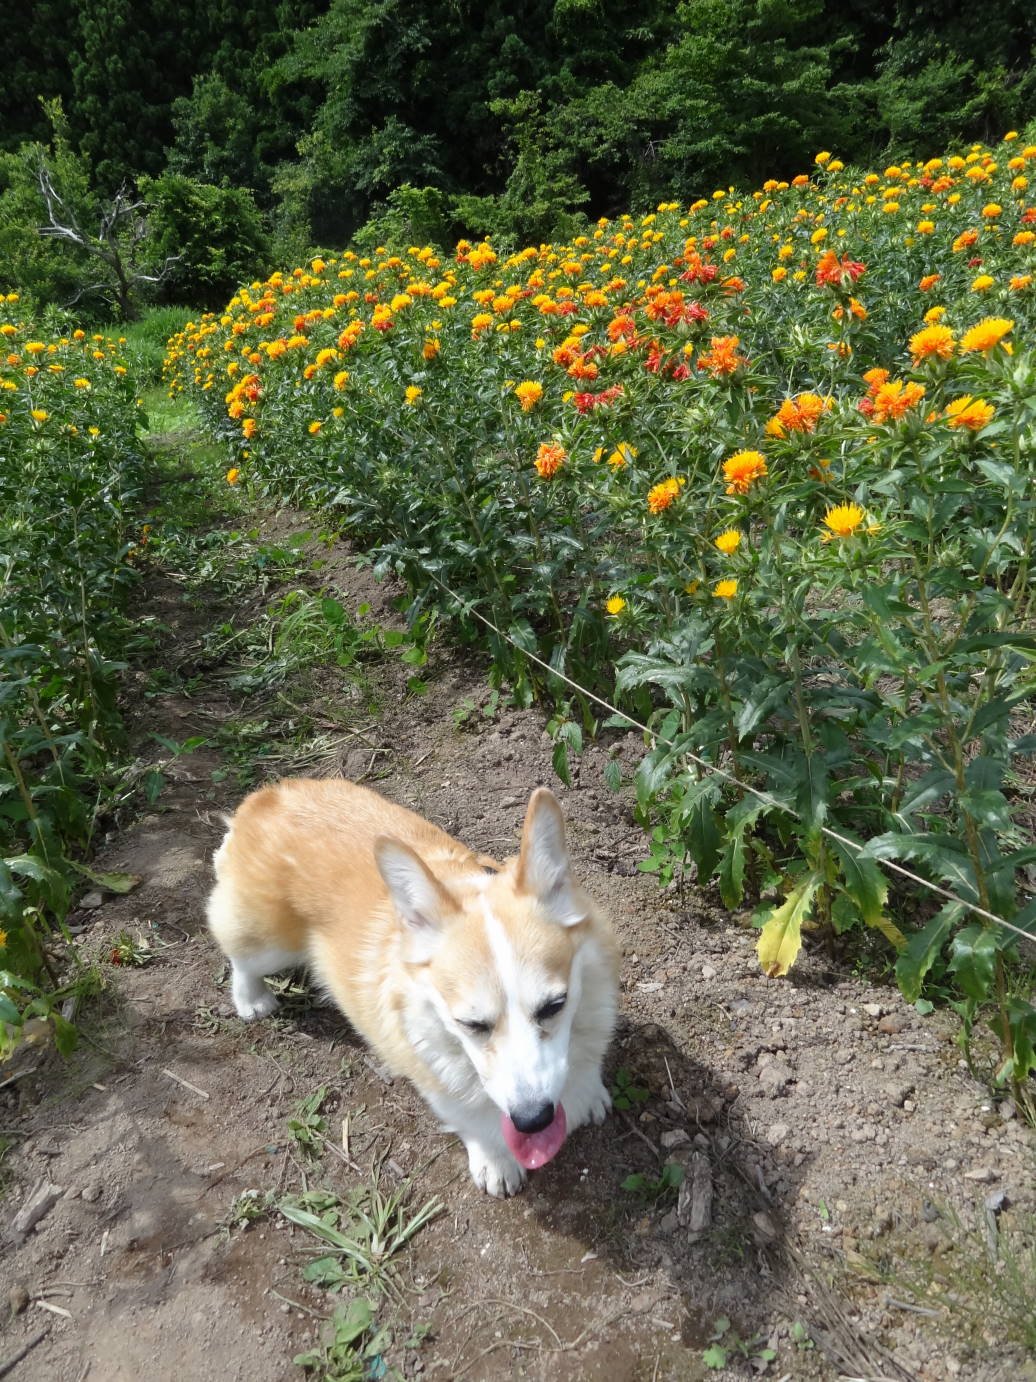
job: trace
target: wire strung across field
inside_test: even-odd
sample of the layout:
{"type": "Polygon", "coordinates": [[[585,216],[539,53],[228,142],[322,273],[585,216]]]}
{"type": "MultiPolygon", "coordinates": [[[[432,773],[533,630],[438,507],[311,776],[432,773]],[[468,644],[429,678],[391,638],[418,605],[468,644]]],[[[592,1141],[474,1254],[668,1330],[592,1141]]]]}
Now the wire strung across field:
{"type": "MultiPolygon", "coordinates": [[[[706,760],[657,733],[627,713],[581,685],[534,653],[523,647],[466,599],[446,585],[435,573],[419,562],[423,573],[444,592],[517,651],[580,694],[672,750],[690,760],[707,772],[717,776],[751,794],[766,805],[802,820],[801,815],[791,807],[759,789],[742,781],[725,769],[706,760]]],[[[927,890],[961,906],[978,916],[999,925],[1029,941],[1036,940],[1033,934],[982,907],[923,877],[895,861],[874,859],[873,862],[927,890]]],[[[819,826],[822,835],[862,857],[864,850],[855,841],[826,826],[819,826]]]]}

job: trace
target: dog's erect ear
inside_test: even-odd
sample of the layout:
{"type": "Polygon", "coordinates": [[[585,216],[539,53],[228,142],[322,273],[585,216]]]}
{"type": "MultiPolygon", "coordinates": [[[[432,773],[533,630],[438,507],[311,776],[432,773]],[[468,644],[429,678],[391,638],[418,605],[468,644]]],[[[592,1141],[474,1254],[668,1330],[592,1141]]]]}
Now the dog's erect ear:
{"type": "Polygon", "coordinates": [[[456,911],[456,901],[423,861],[409,846],[394,838],[382,836],[375,839],[374,850],[377,866],[398,914],[407,928],[407,958],[416,963],[428,962],[437,948],[444,923],[449,914],[456,911]]]}
{"type": "Polygon", "coordinates": [[[565,839],[564,821],[560,805],[552,792],[545,788],[537,788],[532,794],[526,813],[516,877],[518,887],[534,896],[547,914],[561,925],[572,926],[586,918],[585,904],[581,904],[577,887],[573,879],[565,839]]]}

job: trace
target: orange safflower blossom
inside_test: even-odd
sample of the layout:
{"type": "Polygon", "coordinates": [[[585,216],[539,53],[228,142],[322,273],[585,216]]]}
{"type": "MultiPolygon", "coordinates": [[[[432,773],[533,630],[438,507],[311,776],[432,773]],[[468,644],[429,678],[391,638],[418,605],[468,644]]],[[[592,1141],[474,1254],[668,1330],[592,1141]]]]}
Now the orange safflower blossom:
{"type": "Polygon", "coordinates": [[[744,495],[748,493],[754,481],[768,474],[765,458],[760,452],[753,450],[746,450],[737,453],[724,462],[722,468],[727,484],[726,493],[744,495]]]}
{"type": "Polygon", "coordinates": [[[985,353],[997,346],[1014,327],[1014,322],[1003,318],[986,317],[963,334],[959,344],[959,353],[981,352],[985,353]]]}
{"type": "Polygon", "coordinates": [[[534,465],[541,478],[548,479],[554,476],[564,463],[567,458],[567,453],[561,445],[554,443],[540,443],[534,465]]]}
{"type": "Polygon", "coordinates": [[[743,365],[747,365],[747,359],[736,352],[741,340],[738,336],[711,337],[709,350],[701,353],[697,361],[697,369],[706,370],[716,379],[732,375],[743,365]]]}
{"type": "Polygon", "coordinates": [[[995,409],[982,398],[974,398],[970,395],[965,395],[952,401],[945,410],[945,417],[950,428],[955,429],[966,429],[973,432],[981,431],[993,418],[995,409]]]}
{"type": "Polygon", "coordinates": [[[879,385],[873,396],[873,419],[880,423],[898,420],[912,407],[919,403],[925,394],[924,386],[912,382],[908,383],[901,380],[891,380],[879,385]]]}
{"type": "Polygon", "coordinates": [[[647,506],[652,514],[658,513],[668,508],[680,494],[682,488],[686,482],[683,477],[671,477],[652,487],[647,496],[647,506]]]}
{"type": "Polygon", "coordinates": [[[523,411],[529,412],[543,396],[543,387],[540,383],[533,381],[524,381],[515,387],[514,394],[519,399],[523,411]]]}
{"type": "Polygon", "coordinates": [[[909,346],[915,365],[922,359],[933,357],[948,359],[953,356],[955,345],[954,334],[950,328],[939,324],[935,324],[926,327],[914,334],[910,339],[909,346]]]}
{"type": "Polygon", "coordinates": [[[737,580],[732,578],[727,578],[718,582],[714,587],[712,593],[714,597],[724,599],[731,599],[736,595],[738,584],[737,580]]]}
{"type": "Polygon", "coordinates": [[[789,432],[813,433],[821,416],[831,410],[833,399],[812,393],[802,393],[793,398],[788,398],[783,401],[775,416],[766,423],[765,430],[770,436],[783,437],[789,432]]]}

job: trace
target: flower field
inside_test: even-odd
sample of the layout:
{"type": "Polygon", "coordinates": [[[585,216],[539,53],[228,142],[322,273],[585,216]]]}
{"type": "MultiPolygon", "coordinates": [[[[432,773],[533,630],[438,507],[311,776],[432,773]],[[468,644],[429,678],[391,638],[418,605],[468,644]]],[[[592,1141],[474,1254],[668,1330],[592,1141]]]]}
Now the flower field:
{"type": "Polygon", "coordinates": [[[438,603],[489,651],[520,699],[545,686],[559,702],[560,771],[594,707],[523,657],[514,644],[650,722],[658,736],[637,773],[638,809],[653,831],[649,867],[664,876],[691,861],[731,908],[761,900],[760,960],[775,975],[794,962],[804,924],[877,927],[896,953],[899,984],[913,1001],[925,983],[960,994],[967,1026],[993,1002],[1006,1080],[1033,1068],[1036,1010],[1010,988],[1003,957],[1018,939],[963,902],[1033,930],[1030,753],[1034,634],[1030,572],[1036,432],[1036,197],[1036,149],[1010,134],[1001,145],[864,174],[821,152],[811,175],[596,225],[570,243],[505,252],[462,241],[451,258],[424,246],[322,258],[239,291],[222,314],[203,318],[169,343],[168,386],[195,398],[230,449],[229,481],[326,511],[410,586],[417,607],[438,603]],[[890,885],[880,861],[901,861],[957,899],[890,885]],[[475,606],[508,637],[487,633],[466,607],[475,606]]]}
{"type": "Polygon", "coordinates": [[[127,531],[141,483],[141,456],[136,440],[139,411],[115,341],[82,331],[54,340],[19,320],[14,297],[0,301],[0,747],[0,1058],[27,1016],[49,1014],[64,1037],[71,1031],[51,1009],[54,993],[46,952],[51,927],[62,923],[73,882],[82,876],[73,862],[91,835],[98,783],[120,725],[115,705],[117,660],[127,645],[127,630],[118,613],[133,574],[127,531]]]}

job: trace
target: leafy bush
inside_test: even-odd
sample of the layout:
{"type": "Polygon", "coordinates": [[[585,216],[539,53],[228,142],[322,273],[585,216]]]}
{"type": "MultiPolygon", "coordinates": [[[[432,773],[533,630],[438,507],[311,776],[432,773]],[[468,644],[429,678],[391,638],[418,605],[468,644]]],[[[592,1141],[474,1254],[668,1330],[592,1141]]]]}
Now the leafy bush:
{"type": "Polygon", "coordinates": [[[31,325],[4,317],[0,307],[0,663],[0,1027],[0,1059],[7,1053],[26,1015],[49,1015],[63,1041],[71,1034],[51,1006],[57,980],[47,953],[54,929],[62,925],[73,884],[80,875],[75,861],[90,837],[100,774],[120,728],[113,693],[128,630],[117,614],[134,576],[127,526],[140,481],[140,456],[136,443],[137,410],[116,342],[80,331],[58,340],[43,341],[31,325]]]}
{"type": "Polygon", "coordinates": [[[243,281],[252,278],[266,256],[266,239],[261,216],[250,191],[240,187],[206,185],[174,173],[166,173],[157,179],[142,178],[139,190],[149,204],[148,224],[149,252],[157,268],[168,262],[159,290],[165,302],[207,307],[223,300],[243,281]]]}
{"type": "Polygon", "coordinates": [[[194,392],[231,448],[234,478],[305,504],[327,506],[412,587],[416,608],[437,603],[489,649],[518,696],[569,692],[469,614],[470,603],[519,646],[650,721],[655,740],[637,775],[638,809],[657,841],[647,866],[663,869],[666,851],[715,881],[728,907],[760,899],[760,958],[770,974],[787,972],[806,924],[876,927],[896,953],[900,986],[914,1000],[926,981],[957,985],[966,1024],[995,1000],[1005,1079],[1024,1077],[1036,1062],[1036,1009],[1007,995],[1004,962],[1018,939],[987,914],[1036,932],[1036,906],[1028,896],[1027,788],[1017,774],[1036,741],[1024,731],[1035,647],[1030,604],[1036,361],[1025,345],[1036,318],[1036,206],[1026,201],[1036,146],[1005,145],[864,174],[819,153],[813,175],[609,222],[573,239],[500,258],[490,244],[460,243],[452,263],[431,248],[374,249],[275,274],[170,343],[170,388],[194,392]],[[960,901],[898,886],[891,903],[882,864],[901,860],[960,901]]]}

